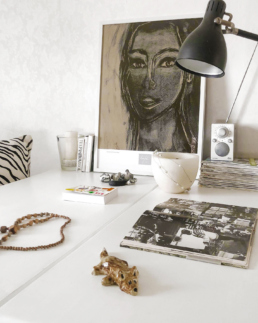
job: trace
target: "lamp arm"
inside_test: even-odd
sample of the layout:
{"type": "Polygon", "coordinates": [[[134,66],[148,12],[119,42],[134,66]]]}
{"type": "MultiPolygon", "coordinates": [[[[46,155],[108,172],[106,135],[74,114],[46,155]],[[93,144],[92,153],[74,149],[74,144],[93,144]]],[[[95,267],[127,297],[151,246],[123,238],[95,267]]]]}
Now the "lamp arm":
{"type": "Polygon", "coordinates": [[[235,35],[246,38],[251,40],[258,41],[258,34],[251,33],[240,29],[236,29],[237,33],[235,35]]]}
{"type": "Polygon", "coordinates": [[[245,38],[256,41],[258,41],[258,34],[256,34],[239,29],[235,28],[235,24],[230,21],[226,21],[218,17],[214,19],[214,21],[216,24],[226,26],[226,27],[223,31],[224,34],[232,34],[245,38]]]}

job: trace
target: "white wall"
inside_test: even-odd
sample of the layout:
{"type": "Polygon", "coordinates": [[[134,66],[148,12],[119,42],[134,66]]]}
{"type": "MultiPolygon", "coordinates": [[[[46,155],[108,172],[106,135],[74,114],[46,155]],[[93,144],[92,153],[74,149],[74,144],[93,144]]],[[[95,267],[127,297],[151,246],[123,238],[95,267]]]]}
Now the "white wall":
{"type": "MultiPolygon", "coordinates": [[[[172,18],[177,15],[196,13],[204,14],[208,0],[93,0],[0,0],[0,139],[7,139],[25,134],[32,134],[34,141],[32,160],[32,174],[36,174],[59,164],[56,135],[68,130],[95,132],[95,112],[98,106],[100,67],[100,30],[101,22],[141,21],[153,18],[172,18]]],[[[225,77],[221,79],[208,79],[207,86],[204,156],[209,156],[210,134],[210,123],[225,121],[256,43],[236,36],[226,35],[229,59],[225,77]]],[[[244,157],[258,157],[258,75],[258,49],[233,112],[231,121],[237,124],[237,136],[236,155],[244,157]]],[[[237,27],[258,34],[258,22],[257,18],[258,4],[257,0],[227,0],[227,11],[234,14],[234,21],[237,27]]]]}

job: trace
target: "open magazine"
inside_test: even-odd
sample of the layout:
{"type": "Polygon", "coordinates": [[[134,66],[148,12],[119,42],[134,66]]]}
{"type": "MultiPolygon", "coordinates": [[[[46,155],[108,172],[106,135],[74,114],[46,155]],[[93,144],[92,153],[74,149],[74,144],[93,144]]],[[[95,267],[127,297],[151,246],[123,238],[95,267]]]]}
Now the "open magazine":
{"type": "Polygon", "coordinates": [[[244,268],[247,268],[249,263],[253,238],[257,219],[258,209],[238,206],[172,198],[167,201],[157,205],[152,211],[148,210],[144,212],[127,235],[124,238],[120,246],[182,257],[190,259],[244,268]]]}

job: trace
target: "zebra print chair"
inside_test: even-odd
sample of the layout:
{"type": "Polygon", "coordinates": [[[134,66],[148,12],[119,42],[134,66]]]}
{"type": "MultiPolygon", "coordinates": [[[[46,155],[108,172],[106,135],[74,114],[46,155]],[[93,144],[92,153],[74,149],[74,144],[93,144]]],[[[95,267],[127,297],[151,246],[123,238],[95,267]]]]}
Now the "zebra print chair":
{"type": "Polygon", "coordinates": [[[33,142],[32,137],[28,135],[24,135],[24,136],[16,138],[9,140],[4,140],[0,141],[0,186],[9,183],[22,179],[26,178],[30,176],[31,152],[33,142]]]}

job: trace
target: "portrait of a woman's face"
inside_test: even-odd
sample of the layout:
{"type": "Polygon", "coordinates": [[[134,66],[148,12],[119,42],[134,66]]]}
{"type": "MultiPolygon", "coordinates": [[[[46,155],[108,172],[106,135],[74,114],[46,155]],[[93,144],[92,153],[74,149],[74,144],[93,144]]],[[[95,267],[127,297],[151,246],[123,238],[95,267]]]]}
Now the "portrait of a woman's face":
{"type": "Polygon", "coordinates": [[[197,152],[198,144],[198,129],[200,101],[200,78],[187,73],[179,69],[175,64],[178,53],[183,41],[200,23],[202,19],[184,19],[109,25],[105,25],[103,29],[100,104],[99,132],[98,145],[100,149],[109,149],[143,151],[160,151],[197,152]]]}
{"type": "Polygon", "coordinates": [[[150,29],[147,23],[139,28],[133,36],[131,48],[129,48],[128,55],[129,62],[127,83],[132,102],[132,107],[141,120],[150,120],[156,118],[167,110],[175,101],[181,92],[183,81],[183,73],[175,64],[176,59],[180,46],[179,41],[174,28],[171,26],[157,30],[150,29]]]}

